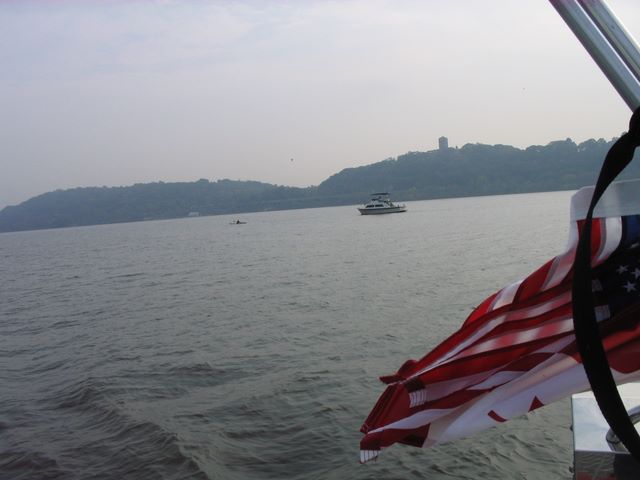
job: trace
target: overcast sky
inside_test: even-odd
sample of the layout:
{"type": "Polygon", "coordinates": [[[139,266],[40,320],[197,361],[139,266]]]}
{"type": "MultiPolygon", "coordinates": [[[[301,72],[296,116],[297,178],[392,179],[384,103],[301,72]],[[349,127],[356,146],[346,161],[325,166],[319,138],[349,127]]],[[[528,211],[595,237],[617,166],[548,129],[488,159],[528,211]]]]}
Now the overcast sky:
{"type": "MultiPolygon", "coordinates": [[[[127,1],[87,0],[0,0],[0,208],[48,191],[79,186],[128,185],[138,182],[237,179],[298,186],[316,185],[340,169],[368,164],[411,151],[434,150],[439,136],[447,136],[451,147],[467,143],[506,144],[522,147],[570,137],[577,143],[593,137],[609,139],[625,131],[630,112],[547,0],[462,0],[262,1],[149,0],[127,1]]],[[[636,39],[640,30],[640,0],[610,0],[609,4],[636,39]]]]}

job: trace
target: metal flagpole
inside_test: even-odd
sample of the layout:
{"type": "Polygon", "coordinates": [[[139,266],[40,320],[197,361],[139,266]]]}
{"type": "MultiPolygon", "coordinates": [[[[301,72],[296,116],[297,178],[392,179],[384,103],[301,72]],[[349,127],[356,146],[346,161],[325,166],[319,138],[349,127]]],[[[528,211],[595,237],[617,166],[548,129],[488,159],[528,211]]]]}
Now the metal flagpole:
{"type": "Polygon", "coordinates": [[[637,44],[611,11],[603,0],[549,0],[615,88],[633,112],[640,106],[640,51],[637,44]]]}
{"type": "Polygon", "coordinates": [[[604,2],[605,1],[579,0],[582,7],[589,15],[592,20],[628,67],[636,79],[640,79],[640,51],[638,45],[634,39],[604,2]]]}
{"type": "MultiPolygon", "coordinates": [[[[573,269],[572,306],[576,339],[583,361],[585,373],[592,388],[594,400],[611,429],[629,451],[636,462],[640,462],[640,438],[622,400],[611,371],[598,329],[591,294],[591,271],[589,254],[593,209],[606,188],[632,159],[637,146],[638,120],[633,120],[638,114],[640,103],[640,54],[638,46],[607,6],[604,0],[549,0],[624,100],[634,113],[629,129],[634,133],[623,135],[609,151],[598,178],[583,233],[578,245],[573,269]]],[[[576,413],[579,409],[575,395],[572,399],[572,407],[574,430],[574,470],[577,479],[582,473],[593,474],[593,461],[587,461],[584,449],[577,449],[576,432],[585,424],[600,424],[599,420],[591,414],[591,418],[577,418],[576,413]]],[[[624,454],[610,461],[605,449],[599,457],[599,466],[603,464],[602,457],[611,463],[612,478],[618,478],[617,474],[622,462],[626,460],[624,454]]],[[[624,467],[638,475],[638,463],[632,462],[624,467]]]]}

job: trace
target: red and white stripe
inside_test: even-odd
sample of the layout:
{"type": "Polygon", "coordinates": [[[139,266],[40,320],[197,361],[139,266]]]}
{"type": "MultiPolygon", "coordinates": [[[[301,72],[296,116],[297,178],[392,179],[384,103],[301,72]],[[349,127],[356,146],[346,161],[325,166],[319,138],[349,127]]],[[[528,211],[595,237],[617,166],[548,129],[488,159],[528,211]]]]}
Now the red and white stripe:
{"type": "MultiPolygon", "coordinates": [[[[397,442],[420,446],[429,446],[471,434],[589,387],[576,349],[571,312],[571,271],[580,226],[579,222],[572,226],[569,243],[565,252],[548,262],[524,280],[509,285],[487,299],[476,308],[460,329],[420,360],[406,362],[395,375],[383,378],[389,385],[374,408],[361,429],[365,435],[361,442],[361,461],[365,462],[377,457],[381,449],[397,442]]],[[[640,355],[640,327],[617,333],[606,341],[614,376],[619,382],[640,378],[640,359],[629,368],[629,351],[640,355]]],[[[622,237],[622,222],[620,217],[594,219],[592,237],[592,266],[603,263],[619,245],[622,237]]],[[[599,322],[611,322],[608,308],[604,304],[595,310],[599,322]]]]}

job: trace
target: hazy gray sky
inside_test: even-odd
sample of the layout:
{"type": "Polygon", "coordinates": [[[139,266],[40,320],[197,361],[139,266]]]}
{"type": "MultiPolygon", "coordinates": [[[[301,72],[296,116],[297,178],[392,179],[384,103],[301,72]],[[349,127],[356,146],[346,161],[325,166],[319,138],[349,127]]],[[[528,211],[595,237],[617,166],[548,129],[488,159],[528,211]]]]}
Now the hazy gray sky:
{"type": "MultiPolygon", "coordinates": [[[[507,144],[522,147],[570,137],[576,142],[602,137],[609,139],[625,130],[630,112],[547,0],[364,0],[360,1],[50,0],[0,0],[0,208],[49,190],[79,186],[127,185],[139,182],[230,178],[299,186],[315,185],[344,168],[368,164],[411,151],[435,150],[438,136],[446,135],[452,147],[468,143],[507,144]]],[[[609,4],[636,38],[640,29],[640,1],[610,0],[609,4]]]]}

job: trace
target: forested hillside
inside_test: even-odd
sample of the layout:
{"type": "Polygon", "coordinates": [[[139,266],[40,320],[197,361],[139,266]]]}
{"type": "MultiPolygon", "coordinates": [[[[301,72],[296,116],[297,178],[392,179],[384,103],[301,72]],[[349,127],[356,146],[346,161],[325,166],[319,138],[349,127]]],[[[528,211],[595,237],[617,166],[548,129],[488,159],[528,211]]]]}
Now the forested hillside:
{"type": "MultiPolygon", "coordinates": [[[[413,152],[366,166],[345,169],[316,186],[301,188],[274,185],[253,181],[218,180],[214,182],[204,179],[193,182],[172,183],[158,182],[122,187],[88,187],[53,191],[32,198],[16,206],[9,206],[0,211],[0,232],[184,217],[190,214],[210,215],[363,203],[373,191],[389,191],[397,201],[452,197],[576,189],[594,183],[601,163],[613,141],[590,140],[577,144],[568,139],[552,142],[545,146],[531,146],[524,150],[504,145],[467,144],[462,147],[424,152],[413,152]]],[[[622,178],[640,177],[640,166],[632,163],[622,178]]]]}
{"type": "MultiPolygon", "coordinates": [[[[318,192],[322,195],[342,195],[354,192],[360,194],[375,190],[393,191],[395,197],[407,200],[444,197],[467,196],[574,189],[594,183],[600,165],[612,143],[604,140],[591,140],[578,144],[568,139],[551,143],[546,146],[531,146],[524,150],[504,145],[467,144],[460,148],[425,152],[412,152],[368,166],[347,169],[331,177],[319,185],[318,192]]],[[[633,164],[629,167],[629,174],[640,174],[640,167],[633,164]]]]}

